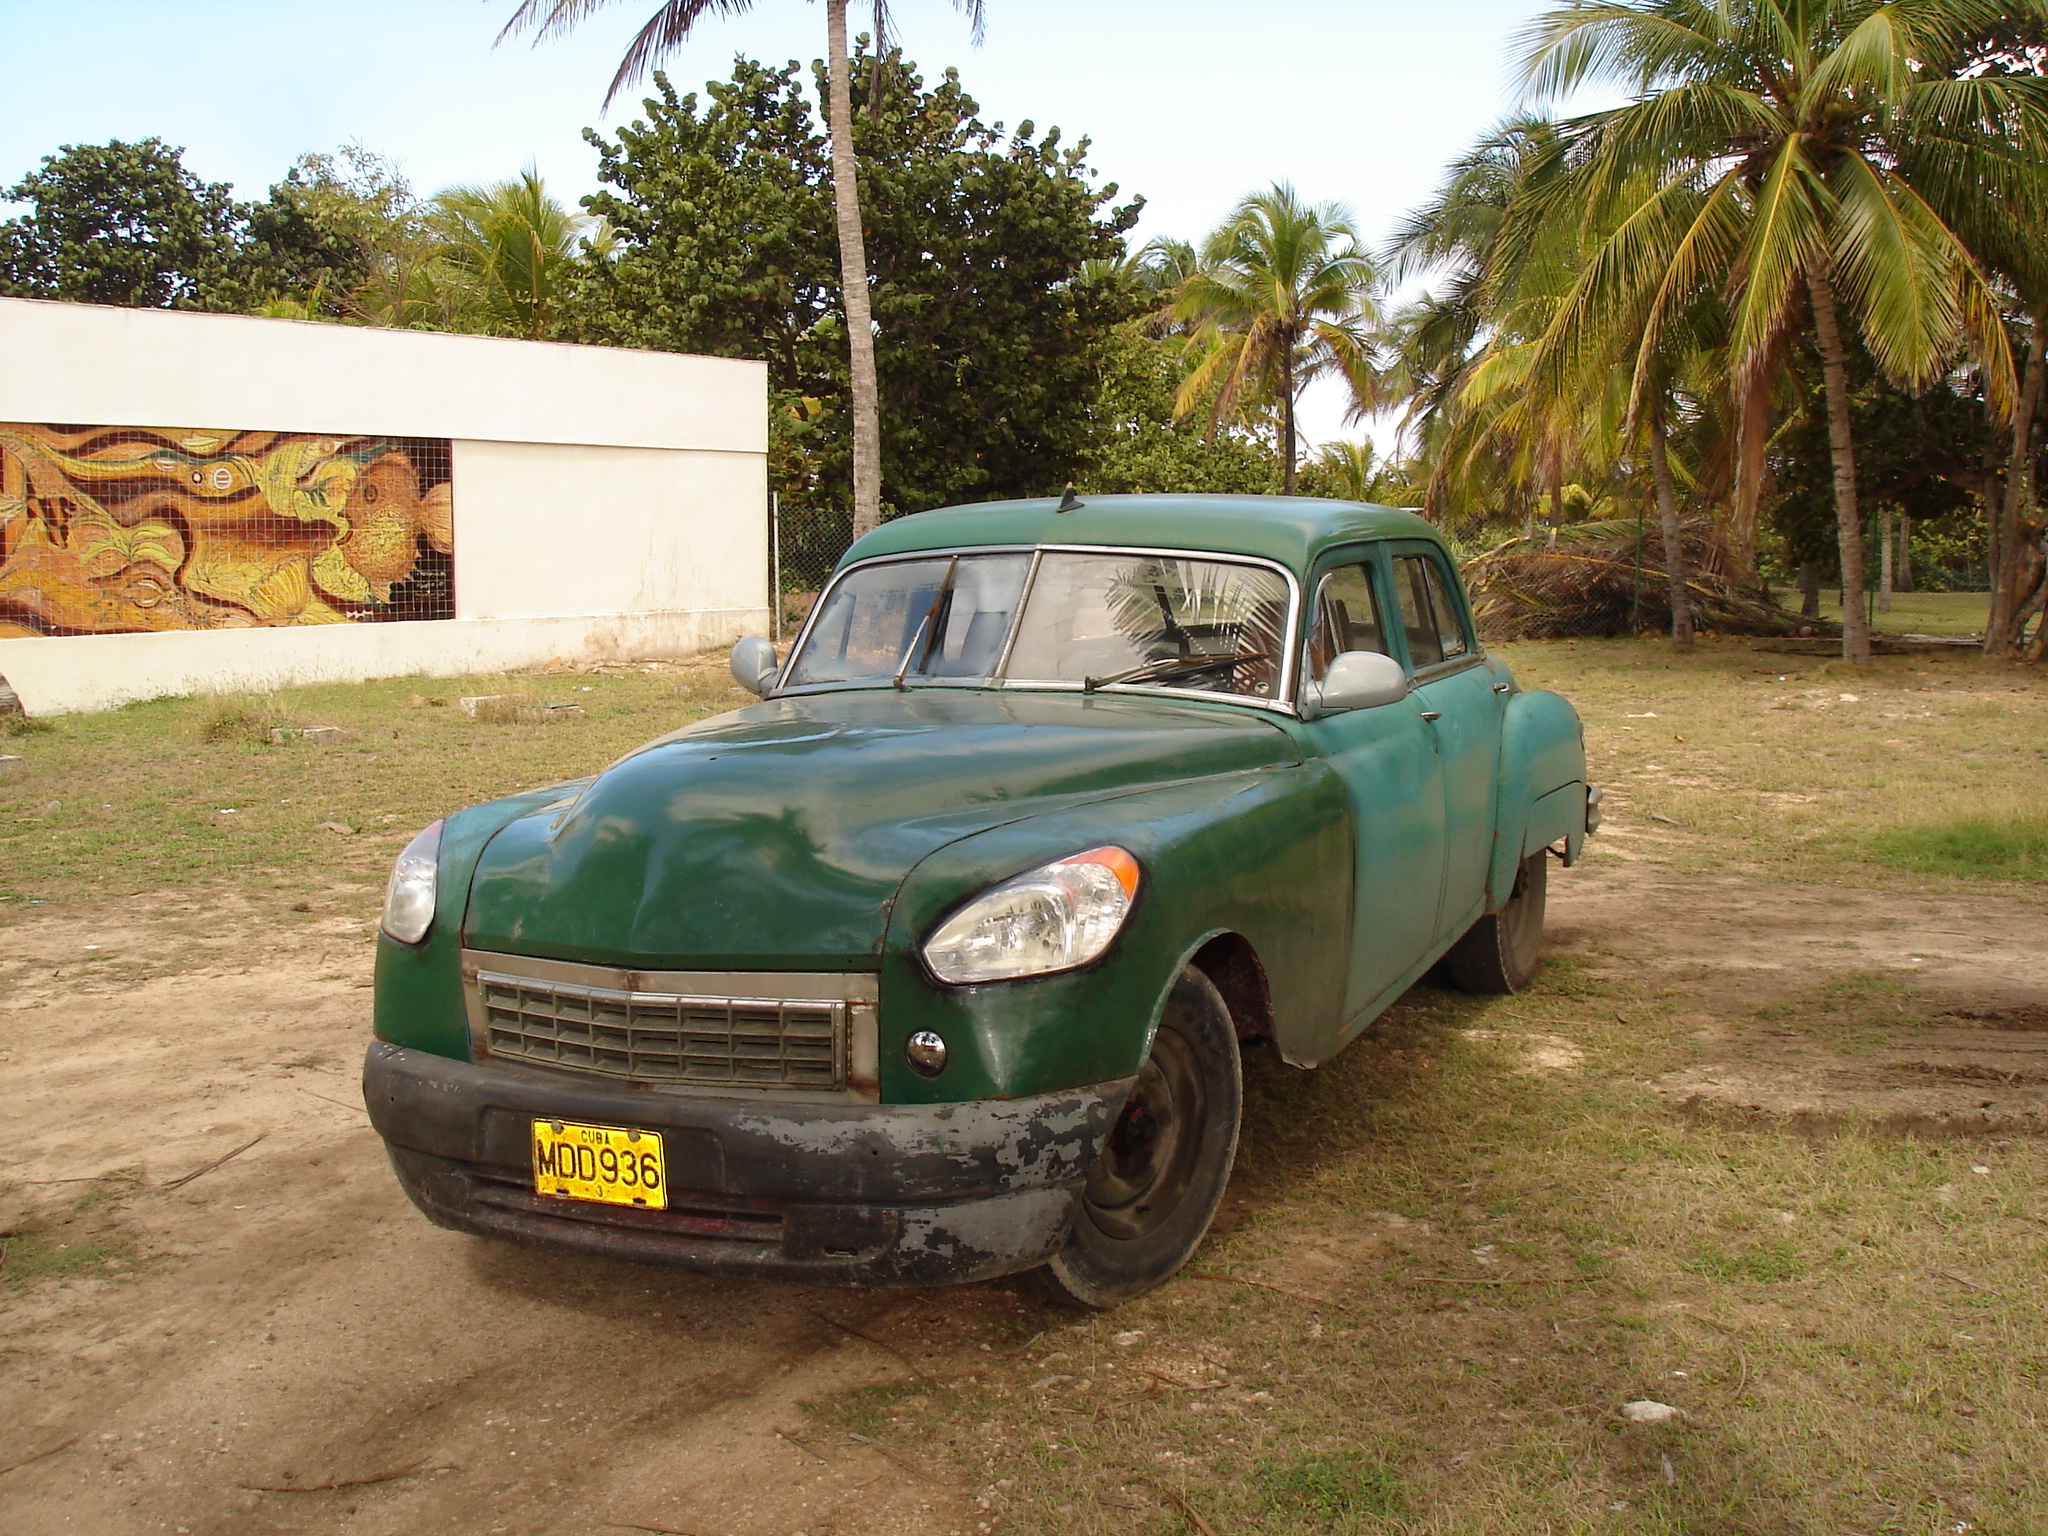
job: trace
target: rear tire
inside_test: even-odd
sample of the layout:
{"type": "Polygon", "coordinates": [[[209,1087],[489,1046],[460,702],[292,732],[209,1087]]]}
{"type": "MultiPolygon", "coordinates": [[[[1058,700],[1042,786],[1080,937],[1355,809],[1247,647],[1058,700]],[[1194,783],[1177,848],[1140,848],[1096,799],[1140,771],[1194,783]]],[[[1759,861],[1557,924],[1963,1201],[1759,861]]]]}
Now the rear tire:
{"type": "Polygon", "coordinates": [[[1488,994],[1511,994],[1522,990],[1535,971],[1541,947],[1545,917],[1548,854],[1541,850],[1519,864],[1510,898],[1497,911],[1481,917],[1445,955],[1437,969],[1458,990],[1488,994]]]}
{"type": "Polygon", "coordinates": [[[1222,996],[1208,977],[1191,967],[1176,979],[1147,1060],[1076,1201],[1072,1226],[1063,1248],[1025,1278],[1059,1304],[1083,1310],[1104,1310],[1157,1287],[1184,1265],[1204,1238],[1226,1188],[1237,1148],[1242,1102],[1241,1066],[1233,1021],[1222,996]]]}

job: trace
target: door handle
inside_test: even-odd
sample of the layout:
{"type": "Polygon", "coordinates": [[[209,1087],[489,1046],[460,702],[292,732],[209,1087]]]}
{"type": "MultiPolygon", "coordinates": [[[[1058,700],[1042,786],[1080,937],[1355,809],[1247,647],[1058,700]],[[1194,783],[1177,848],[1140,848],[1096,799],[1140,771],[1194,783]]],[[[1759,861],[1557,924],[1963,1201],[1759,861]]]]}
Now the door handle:
{"type": "Polygon", "coordinates": [[[1431,710],[1426,710],[1421,713],[1421,718],[1426,721],[1433,722],[1441,718],[1441,711],[1431,710]]]}

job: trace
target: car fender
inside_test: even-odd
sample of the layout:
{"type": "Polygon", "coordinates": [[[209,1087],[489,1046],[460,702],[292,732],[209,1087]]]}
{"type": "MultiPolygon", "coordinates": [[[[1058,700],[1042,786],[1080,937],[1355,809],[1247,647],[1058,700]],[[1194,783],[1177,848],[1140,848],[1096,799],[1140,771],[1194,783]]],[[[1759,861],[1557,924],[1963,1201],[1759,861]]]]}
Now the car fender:
{"type": "Polygon", "coordinates": [[[1516,867],[1530,852],[1563,841],[1566,864],[1576,861],[1585,833],[1586,765],[1582,724],[1573,706],[1560,695],[1546,690],[1533,690],[1508,696],[1502,722],[1495,834],[1488,884],[1488,910],[1497,909],[1512,892],[1516,867]]]}
{"type": "Polygon", "coordinates": [[[374,981],[374,1030],[379,1039],[457,1060],[469,1059],[468,1021],[460,974],[462,932],[472,878],[485,847],[507,824],[556,804],[566,808],[591,780],[587,777],[472,806],[447,817],[443,823],[437,862],[436,914],[432,926],[418,945],[402,944],[378,929],[374,981]]]}
{"type": "Polygon", "coordinates": [[[924,1102],[1023,1095],[1129,1076],[1143,1064],[1166,994],[1200,946],[1223,932],[1240,934],[1251,946],[1266,973],[1280,1046],[1340,1010],[1349,942],[1351,863],[1348,811],[1336,776],[1318,762],[1187,780],[1023,819],[970,835],[931,853],[908,873],[892,912],[880,980],[880,1077],[884,1102],[924,1102]],[[933,979],[920,956],[921,943],[948,913],[984,889],[1041,864],[1111,842],[1137,855],[1143,873],[1132,912],[1109,950],[1090,966],[1045,976],[965,986],[948,986],[933,979]],[[908,1067],[903,1048],[910,1033],[932,1029],[948,1042],[948,1065],[938,1078],[921,1078],[908,1067]]]}

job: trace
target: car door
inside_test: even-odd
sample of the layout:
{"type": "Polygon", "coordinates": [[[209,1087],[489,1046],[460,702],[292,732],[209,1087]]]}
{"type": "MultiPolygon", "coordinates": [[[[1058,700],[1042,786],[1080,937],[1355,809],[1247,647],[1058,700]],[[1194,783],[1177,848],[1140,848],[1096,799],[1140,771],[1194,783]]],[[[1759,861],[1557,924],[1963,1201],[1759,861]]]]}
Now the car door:
{"type": "MultiPolygon", "coordinates": [[[[1327,1045],[1333,1051],[1368,1010],[1420,963],[1437,936],[1444,857],[1444,796],[1442,767],[1433,729],[1423,718],[1424,705],[1414,695],[1390,705],[1332,713],[1304,724],[1310,745],[1340,776],[1351,804],[1356,839],[1351,948],[1343,1026],[1327,1045]]],[[[1319,681],[1337,655],[1349,650],[1395,651],[1382,616],[1393,611],[1386,599],[1386,572],[1370,548],[1361,546],[1328,560],[1314,585],[1302,675],[1319,681]]]]}
{"type": "Polygon", "coordinates": [[[1437,925],[1437,937],[1453,936],[1478,917],[1483,909],[1495,829],[1499,744],[1506,686],[1477,643],[1461,589],[1440,547],[1418,541],[1393,544],[1386,550],[1407,658],[1422,714],[1433,730],[1443,769],[1445,866],[1437,925]]]}

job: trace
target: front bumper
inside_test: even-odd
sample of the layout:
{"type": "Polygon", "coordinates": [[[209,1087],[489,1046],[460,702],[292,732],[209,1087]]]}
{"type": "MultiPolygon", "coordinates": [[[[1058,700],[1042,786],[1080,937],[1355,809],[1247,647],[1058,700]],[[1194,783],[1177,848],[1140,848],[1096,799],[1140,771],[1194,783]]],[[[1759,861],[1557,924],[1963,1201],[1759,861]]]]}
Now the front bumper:
{"type": "Polygon", "coordinates": [[[1064,1242],[1076,1194],[1134,1080],[1124,1079],[1025,1098],[931,1105],[768,1102],[619,1087],[555,1072],[458,1061],[378,1041],[365,1057],[364,1099],[406,1193],[429,1219],[452,1229],[706,1271],[857,1285],[914,1285],[982,1279],[1032,1267],[1064,1242]],[[671,1207],[657,1212],[571,1201],[534,1193],[530,1121],[536,1117],[661,1131],[667,1160],[671,1207]]]}

